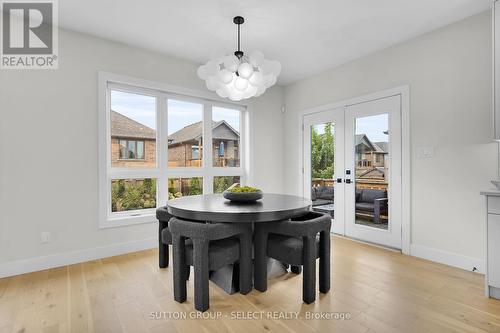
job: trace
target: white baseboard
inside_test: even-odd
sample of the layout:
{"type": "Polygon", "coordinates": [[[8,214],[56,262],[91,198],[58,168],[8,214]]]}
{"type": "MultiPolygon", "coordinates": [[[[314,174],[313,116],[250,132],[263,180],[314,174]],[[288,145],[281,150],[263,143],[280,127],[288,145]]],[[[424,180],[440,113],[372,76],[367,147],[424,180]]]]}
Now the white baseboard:
{"type": "Polygon", "coordinates": [[[485,272],[485,261],[481,259],[466,256],[450,252],[440,250],[416,244],[411,244],[410,255],[424,259],[447,265],[459,268],[470,271],[472,271],[474,266],[477,270],[476,272],[484,274],[485,272]]]}
{"type": "MultiPolygon", "coordinates": [[[[0,263],[0,278],[38,271],[68,265],[139,251],[158,247],[157,238],[150,238],[148,239],[134,241],[93,248],[26,259],[0,263]]],[[[484,260],[454,253],[440,250],[416,244],[411,244],[411,255],[417,257],[470,271],[476,266],[478,273],[485,273],[485,265],[484,260]]]]}
{"type": "Polygon", "coordinates": [[[148,239],[114,244],[100,247],[85,249],[81,250],[38,257],[33,258],[0,263],[0,278],[53,268],[114,256],[154,248],[158,246],[158,238],[150,238],[148,239]]]}

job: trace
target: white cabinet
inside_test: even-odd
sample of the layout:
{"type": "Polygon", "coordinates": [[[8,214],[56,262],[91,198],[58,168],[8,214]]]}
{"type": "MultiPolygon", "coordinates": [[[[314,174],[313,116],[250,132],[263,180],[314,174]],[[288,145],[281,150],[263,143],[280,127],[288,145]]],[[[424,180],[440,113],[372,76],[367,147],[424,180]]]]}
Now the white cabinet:
{"type": "Polygon", "coordinates": [[[486,286],[486,295],[489,297],[500,299],[500,191],[495,190],[487,191],[481,192],[481,194],[486,196],[486,258],[486,274],[485,278],[486,286]]]}
{"type": "Polygon", "coordinates": [[[493,60],[494,66],[493,73],[494,71],[493,85],[494,89],[493,94],[493,113],[494,115],[493,119],[494,129],[494,140],[500,140],[500,1],[496,0],[493,5],[493,60]]]}
{"type": "Polygon", "coordinates": [[[488,286],[495,286],[500,288],[500,215],[492,214],[488,214],[488,229],[488,235],[487,233],[488,238],[487,242],[488,246],[488,286]]]}

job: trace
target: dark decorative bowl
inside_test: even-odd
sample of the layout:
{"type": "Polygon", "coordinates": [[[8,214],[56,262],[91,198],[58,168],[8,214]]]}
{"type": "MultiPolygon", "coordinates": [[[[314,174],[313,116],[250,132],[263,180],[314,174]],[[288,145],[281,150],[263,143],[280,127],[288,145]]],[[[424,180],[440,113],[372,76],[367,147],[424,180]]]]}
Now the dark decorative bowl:
{"type": "Polygon", "coordinates": [[[233,202],[254,202],[262,198],[263,197],[263,193],[262,191],[250,192],[234,192],[224,191],[223,193],[223,197],[233,202]]]}

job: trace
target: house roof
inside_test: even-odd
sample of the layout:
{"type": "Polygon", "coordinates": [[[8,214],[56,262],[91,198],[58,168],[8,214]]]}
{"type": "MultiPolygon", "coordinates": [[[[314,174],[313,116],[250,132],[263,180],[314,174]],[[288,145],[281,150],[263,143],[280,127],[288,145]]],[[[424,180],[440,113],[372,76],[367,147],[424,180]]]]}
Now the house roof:
{"type": "Polygon", "coordinates": [[[111,110],[111,136],[114,137],[135,138],[148,139],[156,140],[156,131],[153,129],[121,114],[121,113],[111,110]]]}
{"type": "Polygon", "coordinates": [[[374,146],[375,146],[377,152],[383,153],[387,153],[388,151],[388,142],[374,142],[374,146]]]}
{"type": "MultiPolygon", "coordinates": [[[[203,129],[203,124],[201,121],[187,126],[175,132],[168,136],[169,141],[174,144],[196,140],[200,139],[202,137],[203,129]]],[[[212,122],[213,138],[216,139],[229,140],[233,140],[239,137],[239,132],[232,128],[226,121],[222,120],[217,122],[212,122]],[[215,131],[215,129],[219,128],[224,125],[229,131],[215,131]]]]}
{"type": "Polygon", "coordinates": [[[357,177],[360,178],[369,178],[377,175],[382,176],[386,175],[385,174],[385,168],[383,167],[374,167],[374,168],[367,170],[362,173],[357,177]]]}
{"type": "Polygon", "coordinates": [[[357,146],[363,144],[365,144],[370,150],[375,152],[376,153],[387,153],[388,151],[388,142],[372,142],[368,137],[366,134],[358,134],[356,135],[355,136],[355,145],[357,146]]]}
{"type": "Polygon", "coordinates": [[[355,145],[356,147],[362,145],[360,144],[364,144],[372,151],[376,150],[376,149],[373,144],[365,134],[359,134],[355,135],[355,145]]]}

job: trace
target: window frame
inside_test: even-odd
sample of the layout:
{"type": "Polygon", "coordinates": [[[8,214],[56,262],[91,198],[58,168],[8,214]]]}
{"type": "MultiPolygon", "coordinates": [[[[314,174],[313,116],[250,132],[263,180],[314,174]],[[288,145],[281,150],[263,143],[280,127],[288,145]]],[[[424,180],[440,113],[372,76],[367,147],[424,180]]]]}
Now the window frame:
{"type": "MultiPolygon", "coordinates": [[[[156,199],[157,207],[165,206],[168,199],[168,178],[182,178],[201,177],[203,181],[203,194],[213,193],[213,181],[216,176],[239,176],[242,184],[249,183],[251,175],[249,164],[251,152],[249,144],[250,105],[246,103],[230,103],[217,97],[213,93],[188,89],[99,71],[98,79],[99,113],[98,131],[99,137],[99,228],[118,227],[137,224],[156,222],[155,208],[117,212],[111,212],[111,181],[117,179],[150,178],[156,179],[156,199]],[[111,90],[156,97],[156,166],[152,168],[135,168],[111,167],[111,145],[110,124],[111,90]],[[203,104],[203,126],[202,167],[168,167],[168,99],[203,104]],[[214,167],[212,157],[212,107],[222,107],[240,111],[240,167],[214,167]]],[[[144,156],[147,147],[144,141],[144,156]]]]}
{"type": "MultiPolygon", "coordinates": [[[[198,160],[200,156],[200,146],[192,145],[191,148],[191,158],[189,159],[194,160],[198,160]],[[193,153],[195,152],[196,150],[196,155],[197,157],[195,158],[193,153]]],[[[201,147],[201,151],[203,150],[201,147]]]]}
{"type": "Polygon", "coordinates": [[[138,151],[138,147],[137,143],[142,142],[143,146],[143,157],[141,158],[120,158],[121,150],[119,150],[119,155],[118,160],[121,161],[144,161],[146,160],[146,156],[145,147],[146,147],[144,139],[133,139],[121,138],[117,138],[119,147],[121,147],[121,141],[125,141],[126,143],[125,147],[126,147],[128,153],[130,151],[128,147],[128,143],[131,142],[135,142],[135,152],[136,156],[138,151]]]}

